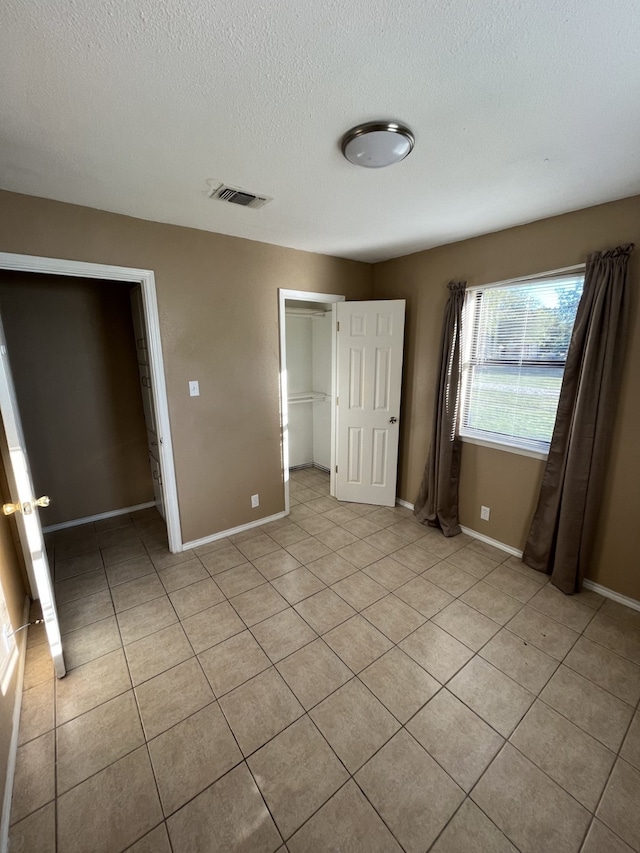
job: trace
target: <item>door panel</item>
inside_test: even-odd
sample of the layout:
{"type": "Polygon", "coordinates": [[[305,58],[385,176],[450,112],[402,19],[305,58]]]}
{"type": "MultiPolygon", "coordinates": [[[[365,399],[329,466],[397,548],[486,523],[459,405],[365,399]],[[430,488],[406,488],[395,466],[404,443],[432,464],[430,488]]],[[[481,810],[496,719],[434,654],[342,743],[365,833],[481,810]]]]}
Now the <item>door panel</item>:
{"type": "Polygon", "coordinates": [[[145,322],[141,287],[138,285],[132,289],[130,296],[136,348],[137,360],[139,364],[150,365],[149,359],[148,345],[145,328],[145,322]]]}
{"type": "Polygon", "coordinates": [[[152,476],[152,481],[154,494],[154,498],[156,503],[156,508],[164,520],[165,517],[165,513],[162,489],[162,484],[160,463],[154,455],[152,451],[149,452],[149,458],[152,476]]]}
{"type": "Polygon", "coordinates": [[[40,599],[48,641],[57,677],[63,677],[65,670],[61,637],[52,583],[39,515],[39,509],[36,503],[30,470],[8,357],[4,332],[0,320],[0,412],[6,439],[2,444],[2,454],[10,492],[11,503],[20,508],[14,514],[33,595],[40,599]]]}
{"type": "Polygon", "coordinates": [[[361,427],[349,427],[348,467],[348,483],[362,484],[362,433],[363,431],[361,427]]]}
{"type": "Polygon", "coordinates": [[[378,486],[383,486],[385,482],[388,460],[387,444],[388,430],[373,429],[373,449],[372,472],[372,484],[378,486]]]}
{"type": "Polygon", "coordinates": [[[144,417],[148,432],[149,431],[157,435],[157,428],[152,388],[151,372],[148,366],[140,364],[138,365],[144,417]]]}
{"type": "Polygon", "coordinates": [[[380,301],[339,303],[336,307],[339,329],[337,335],[337,395],[336,424],[337,450],[336,497],[341,500],[388,506],[395,506],[403,349],[405,300],[380,301]]]}

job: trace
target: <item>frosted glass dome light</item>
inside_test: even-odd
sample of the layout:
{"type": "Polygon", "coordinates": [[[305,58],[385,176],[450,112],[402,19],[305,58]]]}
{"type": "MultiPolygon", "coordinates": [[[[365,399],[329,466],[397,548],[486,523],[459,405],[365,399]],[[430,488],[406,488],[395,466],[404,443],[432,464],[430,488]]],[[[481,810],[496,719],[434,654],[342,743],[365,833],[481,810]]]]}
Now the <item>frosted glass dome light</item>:
{"type": "Polygon", "coordinates": [[[374,121],[354,127],[345,134],[341,143],[342,152],[346,159],[353,164],[369,168],[380,168],[388,166],[403,160],[413,149],[415,141],[414,135],[407,127],[395,122],[374,121]]]}

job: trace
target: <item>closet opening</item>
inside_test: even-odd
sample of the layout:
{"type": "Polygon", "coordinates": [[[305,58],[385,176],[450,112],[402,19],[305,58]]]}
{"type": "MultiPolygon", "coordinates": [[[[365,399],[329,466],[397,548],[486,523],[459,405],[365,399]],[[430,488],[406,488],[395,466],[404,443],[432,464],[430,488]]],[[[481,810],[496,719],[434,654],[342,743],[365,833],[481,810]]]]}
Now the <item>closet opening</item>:
{"type": "MultiPolygon", "coordinates": [[[[7,327],[5,361],[10,386],[15,388],[13,410],[26,425],[18,426],[21,457],[34,474],[33,493],[48,494],[52,503],[33,517],[48,530],[47,542],[66,543],[57,556],[71,558],[88,544],[96,545],[94,533],[100,535],[99,548],[113,548],[112,561],[126,559],[136,548],[181,551],[182,546],[154,276],[153,271],[59,259],[0,253],[0,286],[4,290],[0,314],[7,327]],[[130,523],[136,528],[136,538],[123,528],[130,523]],[[42,301],[32,299],[39,291],[42,301]]],[[[44,583],[35,581],[32,541],[18,524],[18,532],[32,595],[37,598],[44,583]]],[[[8,455],[3,452],[5,467],[10,464],[8,455]]],[[[74,565],[65,568],[74,576],[74,565]]]]}
{"type": "Polygon", "coordinates": [[[15,537],[24,558],[26,588],[32,599],[40,599],[38,617],[42,617],[57,677],[65,675],[61,625],[57,615],[56,596],[62,604],[74,602],[79,587],[97,592],[144,575],[151,562],[150,554],[178,553],[182,548],[155,285],[154,271],[0,252],[0,372],[0,405],[3,411],[0,444],[8,503],[3,504],[3,513],[15,517],[15,537]],[[148,450],[154,425],[162,476],[154,478],[148,450]],[[55,592],[48,558],[54,554],[55,592]],[[52,504],[59,516],[44,515],[52,504]],[[137,488],[146,500],[135,504],[137,488]],[[160,492],[154,491],[154,479],[159,480],[160,492]],[[146,419],[149,404],[153,421],[146,419]],[[145,407],[144,388],[149,392],[145,407]]]}
{"type": "Polygon", "coordinates": [[[290,472],[313,469],[330,474],[330,494],[334,494],[335,462],[335,309],[335,303],[345,300],[344,296],[280,289],[281,389],[283,467],[286,514],[290,508],[290,472]]]}
{"type": "Polygon", "coordinates": [[[156,543],[167,542],[156,414],[140,284],[4,270],[0,272],[0,310],[10,365],[36,493],[50,495],[51,503],[41,514],[45,533],[56,533],[55,542],[72,542],[76,527],[88,532],[102,532],[105,544],[110,530],[113,542],[125,542],[124,522],[135,522],[156,543]]]}

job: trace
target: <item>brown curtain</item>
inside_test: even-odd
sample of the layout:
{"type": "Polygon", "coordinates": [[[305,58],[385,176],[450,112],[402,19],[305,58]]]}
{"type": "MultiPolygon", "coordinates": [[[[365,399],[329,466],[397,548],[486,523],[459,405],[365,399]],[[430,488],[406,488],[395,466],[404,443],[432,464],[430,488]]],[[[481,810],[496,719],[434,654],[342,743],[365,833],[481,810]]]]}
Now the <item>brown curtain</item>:
{"type": "Polygon", "coordinates": [[[609,444],[611,439],[624,343],[625,319],[628,312],[626,285],[628,262],[634,245],[626,245],[613,250],[590,255],[587,262],[583,295],[579,304],[565,368],[555,424],[538,503],[522,560],[533,568],[551,575],[552,583],[568,595],[579,591],[591,556],[609,444]]]}
{"type": "Polygon", "coordinates": [[[449,296],[446,306],[440,353],[439,382],[430,449],[419,494],[415,503],[414,514],[418,521],[441,528],[444,535],[448,537],[461,533],[458,521],[458,494],[461,446],[456,430],[461,367],[461,347],[462,313],[465,295],[466,282],[449,282],[449,296]]]}

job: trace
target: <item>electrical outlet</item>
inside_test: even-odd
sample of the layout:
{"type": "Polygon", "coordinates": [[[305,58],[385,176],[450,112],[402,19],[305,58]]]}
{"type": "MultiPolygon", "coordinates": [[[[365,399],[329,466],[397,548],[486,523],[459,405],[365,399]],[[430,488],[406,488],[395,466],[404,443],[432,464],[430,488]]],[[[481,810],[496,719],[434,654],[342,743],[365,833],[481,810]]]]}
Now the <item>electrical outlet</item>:
{"type": "Polygon", "coordinates": [[[200,396],[199,386],[199,382],[196,380],[190,380],[189,383],[189,390],[190,396],[200,396]]]}
{"type": "Polygon", "coordinates": [[[252,508],[256,508],[259,507],[259,494],[256,494],[251,496],[251,504],[252,508]]]}
{"type": "Polygon", "coordinates": [[[485,506],[481,506],[480,517],[482,520],[489,521],[490,519],[490,512],[491,512],[490,508],[485,506]]]}

